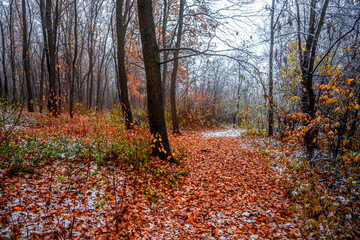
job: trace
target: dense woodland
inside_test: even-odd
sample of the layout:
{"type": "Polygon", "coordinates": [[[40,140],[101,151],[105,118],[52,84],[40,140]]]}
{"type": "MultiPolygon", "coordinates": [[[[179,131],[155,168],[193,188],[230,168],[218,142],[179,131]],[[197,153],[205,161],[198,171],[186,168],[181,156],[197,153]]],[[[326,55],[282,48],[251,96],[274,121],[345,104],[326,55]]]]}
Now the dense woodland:
{"type": "Polygon", "coordinates": [[[235,239],[360,239],[360,186],[360,2],[355,0],[178,0],[1,0],[0,5],[0,221],[3,239],[69,239],[73,238],[156,239],[188,238],[235,239]],[[214,202],[229,204],[215,207],[214,202]],[[240,133],[235,138],[230,131],[240,133]]]}

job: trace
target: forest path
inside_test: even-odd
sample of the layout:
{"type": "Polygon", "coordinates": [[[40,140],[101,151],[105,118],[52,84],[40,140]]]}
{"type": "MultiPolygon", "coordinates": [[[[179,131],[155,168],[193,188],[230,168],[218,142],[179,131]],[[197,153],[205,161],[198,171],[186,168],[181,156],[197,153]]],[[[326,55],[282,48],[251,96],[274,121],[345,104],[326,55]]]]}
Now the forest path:
{"type": "Polygon", "coordinates": [[[295,225],[296,220],[284,195],[278,174],[264,162],[264,156],[250,149],[246,138],[224,137],[208,137],[218,135],[194,133],[185,133],[171,140],[174,146],[185,145],[188,150],[188,164],[190,168],[190,176],[186,178],[185,183],[181,185],[177,191],[173,191],[166,199],[164,205],[148,219],[150,223],[150,228],[146,237],[157,238],[170,238],[231,239],[287,239],[299,232],[295,225]]]}
{"type": "MultiPolygon", "coordinates": [[[[186,151],[186,160],[177,165],[159,161],[151,161],[148,166],[151,170],[146,172],[135,170],[128,172],[105,165],[99,165],[77,159],[58,160],[38,169],[36,177],[6,177],[0,175],[3,180],[0,191],[0,233],[9,236],[10,232],[15,232],[20,239],[36,239],[31,237],[32,233],[39,234],[39,240],[49,236],[58,236],[62,239],[234,239],[284,239],[293,238],[299,231],[296,223],[297,219],[283,193],[280,175],[266,163],[268,156],[261,154],[259,145],[255,145],[247,137],[239,137],[235,134],[228,134],[233,137],[225,137],[226,133],[212,132],[187,132],[175,137],[170,135],[171,145],[182,153],[186,151]]],[[[130,136],[135,135],[135,131],[126,133],[130,136]]]]}

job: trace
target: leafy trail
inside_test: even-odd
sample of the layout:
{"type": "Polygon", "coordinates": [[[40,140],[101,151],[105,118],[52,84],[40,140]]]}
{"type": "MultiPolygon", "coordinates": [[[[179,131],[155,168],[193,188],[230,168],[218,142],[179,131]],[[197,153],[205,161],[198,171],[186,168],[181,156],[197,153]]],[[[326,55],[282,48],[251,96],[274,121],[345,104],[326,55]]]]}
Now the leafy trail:
{"type": "Polygon", "coordinates": [[[0,235],[8,237],[12,234],[22,239],[54,238],[59,239],[82,239],[86,238],[103,239],[172,239],[176,238],[229,239],[251,239],[274,238],[282,239],[296,237],[299,231],[291,206],[284,197],[280,175],[269,167],[268,155],[257,151],[260,146],[253,147],[248,138],[224,137],[216,137],[198,132],[186,132],[170,139],[181,164],[175,165],[149,158],[147,151],[150,137],[143,126],[131,131],[124,131],[119,125],[116,118],[107,116],[94,118],[83,116],[75,121],[67,121],[61,118],[52,122],[35,116],[34,124],[22,126],[9,143],[10,148],[2,155],[10,160],[2,161],[0,172],[0,235]]]}
{"type": "Polygon", "coordinates": [[[280,179],[274,171],[269,168],[261,154],[241,147],[246,139],[240,139],[221,137],[211,138],[203,137],[197,133],[186,133],[172,140],[178,144],[188,146],[188,164],[191,168],[190,177],[186,179],[184,184],[176,191],[171,192],[165,203],[164,207],[150,217],[150,228],[145,236],[157,238],[181,237],[194,238],[217,239],[221,237],[225,239],[239,239],[240,236],[248,239],[277,238],[286,238],[293,237],[300,232],[295,224],[296,220],[292,213],[290,206],[283,194],[280,179]]]}

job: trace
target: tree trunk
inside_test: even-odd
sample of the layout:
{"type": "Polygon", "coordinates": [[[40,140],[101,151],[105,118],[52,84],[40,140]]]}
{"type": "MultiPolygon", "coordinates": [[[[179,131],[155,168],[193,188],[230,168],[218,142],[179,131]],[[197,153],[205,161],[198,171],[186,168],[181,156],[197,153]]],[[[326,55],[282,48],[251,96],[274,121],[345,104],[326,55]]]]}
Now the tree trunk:
{"type": "Polygon", "coordinates": [[[170,97],[171,112],[172,116],[173,132],[174,134],[180,133],[179,126],[179,122],[177,114],[176,105],[176,82],[178,67],[178,62],[179,50],[181,43],[182,32],[183,26],[183,19],[185,0],[180,0],[180,8],[179,12],[178,29],[177,37],[176,46],[175,44],[176,49],[174,53],[174,58],[173,71],[171,76],[170,97]]]}
{"type": "Polygon", "coordinates": [[[0,78],[0,102],[1,104],[4,100],[4,95],[5,95],[3,91],[3,89],[1,77],[0,78]]]}
{"type": "Polygon", "coordinates": [[[56,92],[57,73],[56,72],[56,58],[55,39],[52,21],[52,0],[46,0],[45,18],[45,22],[47,37],[47,42],[49,57],[48,65],[49,77],[48,103],[48,110],[54,115],[52,116],[57,116],[58,114],[58,106],[56,92]]]}
{"type": "Polygon", "coordinates": [[[14,44],[14,40],[15,38],[13,30],[13,20],[14,22],[13,15],[13,7],[14,1],[12,0],[10,2],[9,8],[10,8],[9,24],[10,40],[10,58],[11,72],[13,87],[12,99],[12,103],[15,104],[18,102],[17,90],[16,77],[16,73],[15,56],[15,52],[16,50],[14,44]]]}
{"type": "Polygon", "coordinates": [[[108,57],[106,53],[107,47],[107,42],[108,36],[110,32],[110,28],[109,26],[106,35],[101,38],[105,40],[104,41],[102,48],[102,53],[98,55],[98,60],[100,63],[98,67],[97,78],[96,100],[95,107],[96,105],[96,111],[98,111],[100,110],[101,98],[101,88],[103,76],[103,75],[107,73],[102,69],[104,69],[104,65],[108,57]]]}
{"type": "MultiPolygon", "coordinates": [[[[168,65],[167,60],[168,62],[169,53],[168,51],[164,51],[163,62],[164,62],[163,66],[162,81],[162,91],[164,106],[166,106],[167,98],[166,94],[167,80],[168,65]]],[[[168,13],[168,0],[164,0],[163,22],[162,25],[162,42],[163,48],[166,48],[167,44],[166,43],[166,38],[168,13]]]]}
{"type": "MultiPolygon", "coordinates": [[[[303,53],[301,48],[301,44],[299,44],[299,56],[303,56],[300,62],[302,75],[302,81],[301,79],[302,89],[301,99],[302,107],[302,112],[308,116],[308,122],[304,124],[308,126],[311,120],[313,120],[315,116],[315,96],[313,88],[313,71],[316,54],[317,44],[324,21],[329,0],[325,0],[317,27],[316,32],[315,31],[315,13],[317,0],[312,0],[310,7],[310,15],[309,28],[307,36],[306,41],[305,51],[303,53]]],[[[312,158],[314,150],[316,146],[316,140],[318,129],[317,131],[316,126],[309,126],[305,133],[304,140],[307,152],[307,158],[310,159],[312,158]]],[[[298,34],[300,34],[300,29],[298,29],[298,34]]],[[[296,0],[297,7],[298,9],[298,4],[296,0]]],[[[300,39],[299,35],[297,39],[300,39]]],[[[299,13],[298,14],[297,14],[299,19],[299,13]]],[[[300,19],[297,20],[300,22],[300,19]]],[[[297,13],[299,10],[297,9],[297,13]]]]}
{"type": "Polygon", "coordinates": [[[72,63],[72,73],[70,85],[70,106],[69,110],[70,118],[73,118],[74,110],[74,91],[75,87],[76,71],[76,66],[78,50],[78,40],[77,25],[78,27],[77,18],[78,20],[77,11],[77,0],[74,0],[73,5],[74,3],[74,38],[75,42],[74,49],[74,57],[72,63]]]}
{"type": "Polygon", "coordinates": [[[26,5],[25,0],[22,0],[22,5],[23,35],[23,63],[25,79],[26,83],[27,99],[27,107],[29,112],[34,112],[33,103],[33,98],[31,86],[30,73],[30,60],[29,47],[29,43],[27,33],[27,28],[26,9],[26,5]]]}
{"type": "MultiPolygon", "coordinates": [[[[8,80],[7,75],[6,62],[5,41],[4,30],[3,25],[1,19],[0,21],[0,25],[2,37],[2,60],[3,64],[2,64],[3,69],[4,81],[4,93],[2,97],[5,97],[5,100],[8,100],[8,80]]],[[[1,90],[2,92],[2,87],[1,90]]]]}
{"type": "MultiPolygon", "coordinates": [[[[45,99],[45,95],[43,94],[43,90],[45,82],[44,82],[46,73],[45,75],[44,61],[46,60],[46,66],[48,74],[50,71],[50,66],[49,53],[47,35],[46,28],[45,9],[45,4],[44,0],[40,0],[40,5],[39,3],[40,9],[40,14],[42,26],[43,44],[43,54],[41,70],[41,80],[43,83],[40,87],[40,93],[42,100],[41,98],[40,105],[40,113],[42,113],[43,109],[43,102],[45,99]]],[[[47,87],[48,89],[48,84],[47,87]]]]}
{"type": "MultiPolygon", "coordinates": [[[[116,0],[116,19],[117,41],[117,47],[118,69],[118,80],[120,91],[120,102],[122,110],[126,129],[133,129],[133,119],[129,100],[127,84],[127,76],[125,62],[125,40],[126,28],[127,24],[126,23],[126,15],[127,9],[125,9],[125,13],[123,14],[124,0],[116,0]]],[[[129,7],[129,2],[127,1],[125,8],[130,8],[129,7]]]]}
{"type": "Polygon", "coordinates": [[[138,9],[140,30],[143,54],[144,58],[146,77],[147,93],[148,115],[150,127],[150,131],[152,135],[152,155],[158,157],[163,160],[168,160],[172,162],[176,162],[176,159],[172,156],[168,139],[166,128],[162,95],[161,88],[161,79],[160,62],[159,49],[156,41],[155,28],[152,10],[152,0],[138,0],[138,9]]]}
{"type": "Polygon", "coordinates": [[[272,0],[271,17],[271,22],[270,29],[271,27],[270,34],[270,46],[269,67],[269,90],[268,97],[269,101],[268,122],[268,134],[270,137],[273,136],[274,115],[274,110],[273,89],[273,61],[274,41],[274,24],[275,4],[275,0],[272,0]]]}
{"type": "Polygon", "coordinates": [[[45,70],[44,66],[45,56],[45,49],[43,49],[42,53],[40,71],[40,91],[39,96],[40,94],[39,105],[40,113],[42,113],[43,109],[43,104],[44,92],[43,94],[44,88],[45,70]]]}
{"type": "MultiPolygon", "coordinates": [[[[94,65],[93,56],[93,45],[92,41],[93,37],[89,37],[89,41],[91,41],[89,49],[89,54],[88,52],[89,60],[89,67],[88,84],[88,90],[89,88],[88,95],[88,107],[89,111],[92,107],[93,91],[93,71],[93,63],[94,65]]],[[[91,36],[94,36],[92,35],[94,34],[90,33],[91,36]]],[[[90,31],[92,31],[91,29],[90,31]]]]}

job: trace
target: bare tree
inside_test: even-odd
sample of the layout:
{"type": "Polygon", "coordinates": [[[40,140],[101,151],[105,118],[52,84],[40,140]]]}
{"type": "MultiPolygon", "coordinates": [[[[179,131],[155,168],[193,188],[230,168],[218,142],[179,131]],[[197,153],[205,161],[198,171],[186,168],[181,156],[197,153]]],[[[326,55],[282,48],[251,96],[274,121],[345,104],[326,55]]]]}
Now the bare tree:
{"type": "MultiPolygon", "coordinates": [[[[169,52],[165,51],[163,54],[163,60],[164,64],[162,64],[162,90],[164,105],[166,105],[167,97],[167,90],[166,92],[167,87],[168,67],[169,52]]],[[[169,5],[168,0],[164,0],[163,5],[162,27],[162,48],[167,48],[167,29],[168,23],[169,5]]]]}
{"type": "Polygon", "coordinates": [[[5,37],[3,24],[0,18],[0,27],[2,38],[1,37],[2,47],[2,63],[4,79],[4,91],[3,93],[2,87],[2,83],[0,82],[1,87],[0,90],[1,93],[0,98],[6,97],[4,98],[7,99],[8,99],[8,83],[6,61],[5,43],[5,37]]]}
{"type": "Polygon", "coordinates": [[[9,6],[9,12],[10,10],[9,19],[9,24],[10,44],[10,58],[11,72],[13,89],[12,96],[12,103],[16,104],[18,100],[17,97],[18,97],[17,94],[16,72],[15,55],[16,54],[14,29],[14,16],[13,14],[14,0],[11,0],[9,6]]]}
{"type": "MultiPolygon", "coordinates": [[[[301,41],[298,42],[299,45],[298,48],[300,59],[302,78],[301,83],[303,88],[301,96],[302,112],[308,115],[309,119],[314,119],[315,115],[315,96],[313,86],[313,72],[314,66],[317,50],[317,46],[327,9],[330,0],[325,0],[318,23],[316,23],[316,16],[315,18],[316,10],[317,0],[312,0],[309,8],[310,14],[308,24],[308,31],[306,37],[305,49],[303,52],[302,48],[301,41]]],[[[314,140],[317,135],[317,129],[314,127],[310,127],[306,132],[304,138],[305,146],[306,144],[308,158],[312,158],[313,152],[316,145],[314,140]]],[[[296,0],[297,10],[297,19],[300,23],[299,4],[296,0]]],[[[300,33],[300,29],[298,29],[298,39],[301,40],[300,33]]]]}
{"type": "Polygon", "coordinates": [[[74,98],[76,74],[76,66],[78,54],[78,25],[77,0],[74,0],[73,4],[74,8],[74,56],[72,60],[72,72],[70,86],[70,106],[69,110],[70,118],[73,118],[74,110],[74,98]]]}
{"type": "Polygon", "coordinates": [[[178,28],[177,39],[175,47],[176,49],[174,52],[174,58],[173,71],[171,76],[170,97],[171,110],[172,118],[173,129],[173,133],[180,133],[179,126],[179,122],[177,114],[176,105],[176,80],[178,68],[179,60],[178,55],[179,57],[179,50],[181,43],[181,41],[183,30],[184,10],[185,0],[180,0],[179,18],[178,23],[178,28]]]}
{"type": "Polygon", "coordinates": [[[270,39],[269,68],[269,86],[268,97],[269,101],[268,122],[268,134],[271,138],[272,135],[273,137],[274,114],[274,109],[273,88],[273,70],[274,40],[274,25],[275,5],[275,0],[272,0],[271,12],[270,31],[270,39]]]}
{"type": "Polygon", "coordinates": [[[23,38],[23,62],[25,79],[26,83],[27,95],[27,107],[29,112],[34,112],[33,103],[33,97],[31,85],[30,74],[31,69],[30,64],[29,42],[28,39],[27,19],[26,16],[26,4],[25,0],[22,0],[22,8],[23,38]]]}
{"type": "Polygon", "coordinates": [[[126,30],[128,26],[129,22],[131,18],[131,9],[134,1],[126,0],[124,3],[124,0],[116,0],[116,20],[117,42],[117,55],[118,77],[118,82],[120,90],[120,102],[123,114],[124,121],[126,129],[133,129],[133,119],[129,100],[127,82],[128,82],[125,64],[125,48],[126,30]]]}
{"type": "MultiPolygon", "coordinates": [[[[44,39],[44,44],[46,52],[47,62],[47,66],[49,79],[48,102],[47,106],[49,111],[55,116],[59,115],[58,104],[58,99],[56,93],[57,88],[56,87],[57,80],[56,65],[57,60],[56,51],[56,44],[57,24],[58,18],[56,10],[53,15],[52,6],[52,0],[46,0],[46,5],[44,0],[40,0],[40,10],[42,18],[43,33],[44,39]],[[54,17],[54,22],[52,21],[54,17]]],[[[56,9],[58,8],[58,0],[54,3],[56,4],[56,9]]]]}

